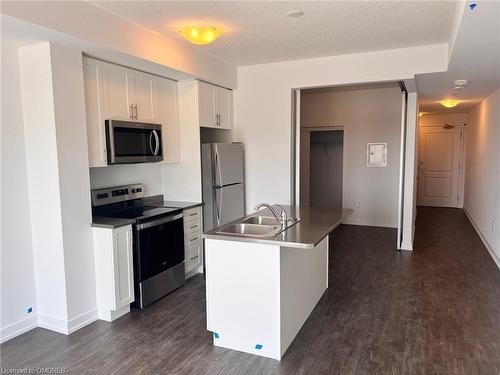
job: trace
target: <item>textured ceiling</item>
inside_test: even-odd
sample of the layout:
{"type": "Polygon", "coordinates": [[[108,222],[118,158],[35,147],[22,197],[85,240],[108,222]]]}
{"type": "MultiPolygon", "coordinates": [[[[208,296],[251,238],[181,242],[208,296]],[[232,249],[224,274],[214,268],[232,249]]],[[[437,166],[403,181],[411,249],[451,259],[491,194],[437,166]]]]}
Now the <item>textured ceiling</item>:
{"type": "Polygon", "coordinates": [[[194,47],[222,60],[239,66],[287,60],[344,54],[448,42],[456,3],[452,1],[283,1],[203,1],[199,2],[185,1],[99,1],[91,3],[109,12],[127,19],[166,36],[181,39],[177,29],[182,26],[209,24],[221,26],[225,33],[211,45],[194,47]],[[301,10],[305,14],[299,18],[291,18],[286,13],[292,10],[301,10]]]}

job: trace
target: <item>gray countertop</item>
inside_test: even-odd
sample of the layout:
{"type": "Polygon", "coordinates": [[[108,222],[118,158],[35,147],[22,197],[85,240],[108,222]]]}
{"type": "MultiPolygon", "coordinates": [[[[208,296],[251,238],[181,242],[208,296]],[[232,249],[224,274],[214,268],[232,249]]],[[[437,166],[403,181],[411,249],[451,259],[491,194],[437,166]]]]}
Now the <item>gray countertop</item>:
{"type": "MultiPolygon", "coordinates": [[[[331,209],[318,207],[302,206],[282,206],[287,212],[289,218],[300,218],[298,223],[288,228],[274,237],[268,238],[260,238],[216,233],[218,229],[211,230],[204,233],[202,237],[206,239],[212,239],[254,243],[259,244],[268,244],[280,246],[309,249],[314,247],[338,226],[353,212],[351,209],[331,209]]],[[[251,216],[273,216],[269,209],[265,209],[246,216],[233,222],[237,223],[251,216]]]]}
{"type": "Polygon", "coordinates": [[[92,219],[92,223],[91,225],[92,227],[112,229],[128,225],[133,224],[136,222],[134,219],[116,218],[104,217],[100,217],[94,216],[92,219]]]}
{"type": "Polygon", "coordinates": [[[202,203],[200,202],[194,202],[176,201],[172,201],[167,200],[163,201],[163,206],[166,207],[171,207],[176,208],[187,209],[195,207],[202,205],[202,203]]]}

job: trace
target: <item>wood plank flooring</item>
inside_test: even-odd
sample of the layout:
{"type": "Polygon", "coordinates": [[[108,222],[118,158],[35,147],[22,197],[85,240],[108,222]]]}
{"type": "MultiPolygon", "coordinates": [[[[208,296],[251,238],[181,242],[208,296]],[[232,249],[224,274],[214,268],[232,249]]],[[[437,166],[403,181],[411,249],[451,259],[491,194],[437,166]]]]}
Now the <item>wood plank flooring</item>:
{"type": "Polygon", "coordinates": [[[500,374],[500,274],[462,210],[419,207],[414,253],[395,251],[395,231],[391,229],[343,225],[331,236],[330,270],[330,286],[280,362],[230,350],[213,347],[210,333],[206,331],[204,279],[198,276],[188,281],[185,286],[142,312],[135,311],[111,323],[98,321],[68,336],[38,328],[11,340],[0,347],[2,368],[66,367],[67,373],[82,374],[500,374]]]}

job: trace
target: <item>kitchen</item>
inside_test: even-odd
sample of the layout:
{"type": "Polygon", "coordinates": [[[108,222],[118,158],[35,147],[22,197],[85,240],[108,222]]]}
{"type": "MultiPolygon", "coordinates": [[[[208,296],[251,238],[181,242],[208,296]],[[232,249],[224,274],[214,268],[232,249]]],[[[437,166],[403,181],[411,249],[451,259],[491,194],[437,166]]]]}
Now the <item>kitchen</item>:
{"type": "MultiPolygon", "coordinates": [[[[90,2],[2,3],[2,94],[2,132],[2,367],[11,368],[63,367],[78,372],[157,372],[244,373],[301,369],[306,372],[366,366],[381,370],[365,356],[375,349],[379,363],[398,363],[401,358],[373,345],[378,331],[386,344],[401,333],[399,325],[383,332],[384,316],[416,322],[415,311],[394,301],[431,297],[423,292],[416,296],[396,277],[412,275],[411,263],[437,261],[422,246],[422,224],[415,231],[418,118],[433,82],[418,87],[419,78],[448,75],[449,30],[459,33],[456,49],[471,43],[465,35],[477,14],[483,19],[483,32],[496,24],[481,10],[445,2],[431,5],[442,22],[429,20],[425,7],[386,9],[387,18],[370,5],[360,10],[359,4],[300,3],[298,10],[288,3],[211,4],[206,5],[241,27],[233,29],[221,22],[222,33],[203,46],[190,44],[175,23],[162,32],[163,16],[176,23],[188,14],[203,17],[204,11],[184,2],[150,4],[90,2]],[[327,144],[311,134],[311,157],[323,157],[339,142],[342,168],[334,206],[304,204],[304,166],[316,167],[301,158],[302,135],[321,131],[338,132],[327,144]],[[355,43],[368,37],[361,30],[345,29],[361,34],[348,40],[357,48],[351,50],[322,39],[310,17],[326,28],[344,11],[337,24],[354,17],[383,18],[378,24],[399,29],[402,18],[413,13],[419,33],[392,45],[378,29],[379,46],[367,47],[355,43]],[[253,30],[248,20],[263,19],[260,29],[270,32],[272,15],[280,15],[275,24],[283,33],[275,47],[266,44],[268,34],[238,39],[242,30],[253,30]],[[322,120],[305,122],[305,102],[324,103],[308,111],[322,120]],[[302,30],[318,42],[295,45],[302,30]],[[320,112],[325,109],[348,115],[332,120],[320,112]],[[363,119],[357,123],[349,116],[354,113],[363,119]],[[463,11],[463,21],[452,18],[463,11]],[[327,93],[329,100],[314,96],[327,93]]],[[[493,260],[476,254],[483,271],[472,276],[495,301],[493,260]]],[[[497,232],[489,216],[476,231],[463,230],[454,237],[474,233],[473,243],[484,255],[490,253],[484,222],[497,232]]],[[[476,303],[476,312],[494,315],[492,305],[476,303]]],[[[484,86],[476,97],[487,98],[493,88],[484,86]]],[[[486,339],[481,332],[472,338],[479,348],[486,339]]],[[[459,309],[449,317],[461,328],[459,309]]],[[[419,219],[435,217],[419,207],[419,219]]],[[[475,54],[493,65],[494,56],[475,54]]],[[[436,270],[430,265],[415,268],[418,272],[436,270]]],[[[425,274],[431,282],[437,280],[434,274],[425,274]]],[[[453,359],[463,351],[453,348],[453,359]]],[[[476,92],[461,91],[470,97],[476,92]]]]}

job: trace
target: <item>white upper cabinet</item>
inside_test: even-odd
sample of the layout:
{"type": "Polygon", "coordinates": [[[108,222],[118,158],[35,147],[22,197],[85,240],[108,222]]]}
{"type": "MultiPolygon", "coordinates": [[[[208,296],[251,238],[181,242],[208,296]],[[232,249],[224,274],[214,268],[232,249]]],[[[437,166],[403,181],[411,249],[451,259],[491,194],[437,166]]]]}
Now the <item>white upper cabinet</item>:
{"type": "Polygon", "coordinates": [[[232,91],[221,87],[198,81],[198,95],[199,115],[200,127],[206,127],[228,129],[232,129],[232,91]]]}
{"type": "Polygon", "coordinates": [[[219,87],[215,87],[215,92],[216,112],[218,115],[218,122],[220,128],[228,129],[232,129],[232,99],[233,101],[232,91],[224,88],[219,87]]]}
{"type": "Polygon", "coordinates": [[[134,88],[133,79],[131,76],[131,71],[122,67],[107,63],[97,61],[100,67],[101,73],[100,78],[103,96],[102,115],[104,119],[112,119],[129,120],[133,118],[133,110],[134,88]]]}
{"type": "Polygon", "coordinates": [[[215,108],[215,93],[214,86],[204,82],[198,81],[198,97],[199,115],[200,127],[218,127],[217,122],[215,108]]]}
{"type": "Polygon", "coordinates": [[[164,162],[179,162],[179,137],[177,105],[177,82],[164,78],[87,57],[83,57],[84,77],[89,163],[89,167],[102,167],[107,166],[107,158],[105,124],[105,120],[110,119],[156,123],[163,124],[162,134],[164,162]]]}
{"type": "Polygon", "coordinates": [[[180,152],[179,147],[180,142],[179,137],[178,110],[178,89],[177,82],[159,77],[156,77],[157,102],[156,107],[155,122],[162,124],[162,141],[164,158],[163,162],[168,163],[174,163],[179,162],[179,156],[180,152]]]}
{"type": "Polygon", "coordinates": [[[155,87],[156,76],[136,71],[130,70],[128,74],[130,77],[130,86],[133,95],[128,99],[134,106],[134,119],[143,122],[155,122],[155,87]]]}

